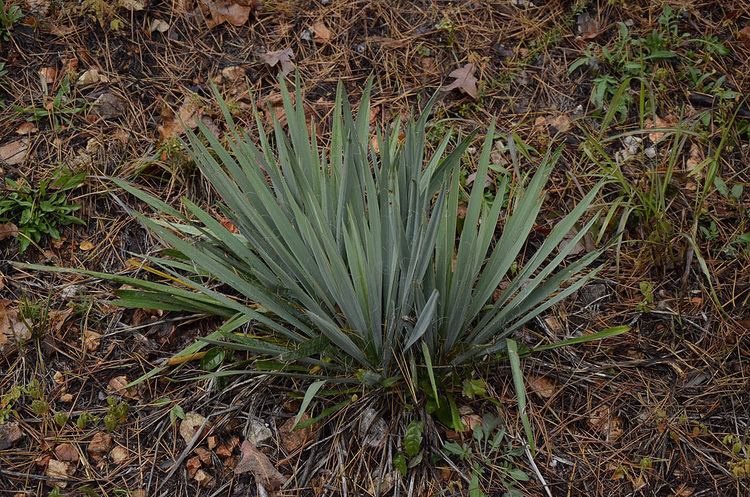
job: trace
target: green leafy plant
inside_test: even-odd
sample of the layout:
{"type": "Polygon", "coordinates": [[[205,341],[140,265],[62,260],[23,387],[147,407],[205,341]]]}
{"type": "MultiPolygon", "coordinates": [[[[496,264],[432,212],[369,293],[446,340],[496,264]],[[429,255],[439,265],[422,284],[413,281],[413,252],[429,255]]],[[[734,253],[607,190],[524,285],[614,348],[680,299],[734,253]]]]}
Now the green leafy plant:
{"type": "Polygon", "coordinates": [[[39,121],[46,118],[56,130],[65,125],[70,125],[72,117],[82,112],[86,109],[86,104],[84,100],[73,96],[73,92],[70,81],[70,77],[67,73],[62,79],[59,86],[54,94],[51,94],[46,79],[41,78],[42,90],[44,102],[40,105],[34,104],[26,107],[20,106],[15,106],[15,110],[20,113],[29,116],[27,120],[34,121],[39,121]]]}
{"type": "Polygon", "coordinates": [[[84,224],[82,220],[72,215],[80,207],[69,203],[68,193],[81,185],[85,177],[84,173],[74,174],[69,171],[61,170],[54,177],[42,180],[37,188],[33,188],[23,181],[5,180],[5,188],[0,199],[0,222],[17,224],[19,232],[19,252],[23,253],[31,243],[37,244],[46,236],[56,240],[60,238],[60,227],[75,224],[84,224]]]}
{"type": "Polygon", "coordinates": [[[417,465],[422,461],[423,455],[422,445],[424,428],[424,423],[421,421],[412,421],[407,425],[402,442],[403,451],[396,454],[393,459],[393,466],[404,476],[406,476],[408,469],[417,465]]]}
{"type": "Polygon", "coordinates": [[[105,428],[109,432],[115,431],[118,427],[126,421],[128,413],[129,407],[126,402],[117,400],[115,397],[108,397],[107,402],[108,408],[103,420],[105,428]]]}
{"type": "MultiPolygon", "coordinates": [[[[412,380],[439,401],[438,385],[442,372],[513,352],[515,374],[520,372],[515,342],[505,340],[515,331],[586,284],[598,271],[586,271],[601,253],[596,250],[572,261],[567,257],[595,223],[598,215],[589,212],[600,186],[589,192],[518,265],[517,258],[526,245],[543,201],[545,184],[561,149],[546,154],[532,173],[512,186],[509,176],[500,176],[494,199],[487,203],[484,191],[495,133],[491,126],[484,141],[471,192],[461,191],[459,177],[461,159],[474,136],[464,138],[447,154],[453,136],[448,132],[432,155],[425,156],[425,131],[433,99],[419,118],[371,134],[368,122],[370,86],[366,88],[357,114],[353,112],[340,85],[333,112],[330,147],[320,147],[313,126],[308,129],[299,82],[295,100],[281,79],[281,88],[288,129],[275,119],[272,140],[256,111],[259,146],[235,125],[229,110],[216,93],[230,132],[224,144],[204,126],[187,134],[187,151],[224,201],[217,207],[226,221],[184,198],[185,214],[120,179],[114,182],[152,207],[157,215],[153,218],[136,214],[143,223],[161,237],[175,257],[144,257],[165,279],[161,282],[79,270],[132,286],[119,292],[119,306],[199,312],[227,317],[226,325],[183,352],[192,354],[210,344],[254,353],[257,368],[268,371],[270,359],[286,373],[315,379],[302,401],[301,413],[328,379],[384,386],[412,380]],[[244,325],[252,325],[252,334],[238,332],[244,325]],[[465,201],[465,217],[457,216],[465,201]],[[414,374],[405,376],[401,364],[414,374]]],[[[625,330],[617,329],[585,336],[584,340],[602,338],[625,330]]]]}
{"type": "Polygon", "coordinates": [[[444,456],[455,458],[468,464],[471,469],[471,474],[469,492],[472,497],[483,497],[487,495],[481,490],[480,479],[485,471],[489,469],[498,474],[499,478],[506,490],[506,496],[519,497],[523,495],[516,487],[517,483],[528,481],[529,477],[525,472],[518,468],[515,459],[523,455],[523,448],[514,447],[512,439],[506,436],[507,432],[500,419],[491,414],[484,414],[481,422],[472,428],[472,438],[465,442],[448,442],[443,445],[444,456]]]}
{"type": "Polygon", "coordinates": [[[0,38],[6,41],[10,40],[11,35],[10,33],[16,23],[22,19],[24,15],[20,6],[10,2],[6,3],[5,0],[0,0],[0,38]]]}

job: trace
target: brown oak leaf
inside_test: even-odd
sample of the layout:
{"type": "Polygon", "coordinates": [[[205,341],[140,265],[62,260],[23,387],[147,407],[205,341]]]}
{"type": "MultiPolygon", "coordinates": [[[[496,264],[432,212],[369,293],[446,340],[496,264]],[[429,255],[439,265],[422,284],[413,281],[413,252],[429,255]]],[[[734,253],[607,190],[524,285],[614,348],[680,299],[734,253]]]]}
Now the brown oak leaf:
{"type": "Polygon", "coordinates": [[[256,0],[202,0],[202,4],[208,11],[209,16],[206,20],[208,27],[212,28],[226,22],[235,26],[241,26],[245,24],[249,18],[250,14],[258,7],[259,2],[256,0]]]}
{"type": "Polygon", "coordinates": [[[462,67],[453,71],[448,76],[455,79],[453,82],[443,88],[443,91],[450,91],[454,89],[459,89],[473,98],[477,99],[478,95],[477,83],[478,79],[474,76],[475,66],[473,63],[468,63],[462,67]]]}
{"type": "Polygon", "coordinates": [[[294,51],[290,48],[260,54],[260,58],[267,64],[272,67],[279,63],[283,75],[287,75],[294,69],[295,65],[291,59],[294,58],[294,51]]]}
{"type": "Polygon", "coordinates": [[[241,459],[234,470],[234,474],[240,474],[248,472],[252,472],[257,482],[270,491],[278,490],[285,482],[286,478],[278,471],[265,454],[261,452],[250,442],[246,440],[241,444],[241,459]]]}

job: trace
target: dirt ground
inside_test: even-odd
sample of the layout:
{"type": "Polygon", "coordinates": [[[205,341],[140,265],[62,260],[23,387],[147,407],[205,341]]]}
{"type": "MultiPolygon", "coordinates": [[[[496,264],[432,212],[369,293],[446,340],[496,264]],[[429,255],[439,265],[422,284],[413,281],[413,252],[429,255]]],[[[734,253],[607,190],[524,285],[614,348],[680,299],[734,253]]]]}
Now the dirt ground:
{"type": "MultiPolygon", "coordinates": [[[[222,133],[222,116],[211,94],[212,82],[228,102],[234,116],[253,135],[252,101],[280,116],[278,72],[299,73],[305,102],[323,137],[339,80],[356,100],[369,76],[375,81],[370,121],[383,126],[414,111],[439,90],[432,126],[437,137],[446,129],[483,132],[493,117],[504,137],[511,133],[530,146],[523,170],[533,170],[537,153],[562,144],[563,151],[530,244],[534,244],[602,177],[612,178],[597,203],[611,222],[600,240],[588,236],[578,254],[612,238],[604,271],[574,297],[551,309],[518,337],[528,343],[563,339],[625,323],[631,332],[598,342],[533,355],[523,361],[538,452],[533,465],[524,454],[492,456],[480,478],[486,495],[503,495],[503,473],[512,464],[523,468],[532,478],[516,487],[529,496],[750,496],[750,105],[750,4],[746,2],[678,1],[366,1],[146,0],[12,0],[24,14],[0,39],[0,176],[6,197],[9,179],[37,185],[63,167],[86,177],[68,196],[83,224],[62,227],[60,240],[45,239],[19,254],[19,238],[0,233],[0,331],[20,310],[35,317],[26,343],[0,348],[0,487],[1,495],[178,496],[258,495],[252,472],[237,472],[243,439],[254,436],[273,469],[288,478],[276,495],[470,495],[465,461],[433,461],[403,478],[389,466],[392,454],[366,446],[356,435],[359,420],[373,410],[395,431],[400,417],[388,407],[397,399],[367,391],[328,422],[300,432],[289,432],[303,385],[267,376],[205,377],[216,354],[175,365],[133,388],[124,387],[220,324],[200,316],[127,310],[113,306],[112,284],[84,275],[42,273],[20,269],[10,262],[29,262],[137,275],[137,254],[154,254],[160,246],[127,212],[147,208],[117,188],[109,177],[127,179],[176,207],[182,195],[210,207],[217,198],[178,144],[183,128],[202,122],[222,133]]],[[[497,405],[476,399],[461,406],[466,413],[496,412],[519,447],[523,434],[509,370],[503,365],[479,368],[497,405]]],[[[510,167],[510,151],[498,146],[496,163],[510,167]]],[[[436,428],[442,437],[464,437],[436,428]]]]}

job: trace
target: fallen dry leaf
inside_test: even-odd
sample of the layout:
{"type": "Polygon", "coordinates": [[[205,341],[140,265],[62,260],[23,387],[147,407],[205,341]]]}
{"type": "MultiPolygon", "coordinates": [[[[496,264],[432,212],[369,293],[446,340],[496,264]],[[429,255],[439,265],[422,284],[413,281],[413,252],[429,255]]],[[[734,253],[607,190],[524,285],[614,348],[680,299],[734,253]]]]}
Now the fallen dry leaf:
{"type": "Polygon", "coordinates": [[[687,484],[683,483],[677,487],[671,497],[691,497],[694,493],[694,488],[687,485],[687,484]]]}
{"type": "Polygon", "coordinates": [[[185,414],[185,419],[180,423],[179,432],[186,443],[190,443],[197,433],[204,425],[206,418],[195,412],[189,412],[185,414]]]}
{"type": "Polygon", "coordinates": [[[234,470],[234,474],[240,474],[248,472],[252,472],[257,482],[262,485],[269,491],[273,491],[277,490],[285,483],[286,479],[275,467],[271,462],[266,455],[261,452],[250,442],[246,440],[241,444],[241,459],[234,470]]]}
{"type": "Polygon", "coordinates": [[[527,378],[527,385],[529,389],[540,396],[544,398],[551,398],[556,393],[557,389],[554,383],[548,379],[543,377],[535,377],[531,376],[533,377],[527,378]]]}
{"type": "Polygon", "coordinates": [[[14,349],[19,342],[24,342],[31,338],[31,332],[26,323],[18,316],[18,309],[5,307],[8,301],[0,300],[0,353],[7,353],[14,349]]]}
{"type": "MultiPolygon", "coordinates": [[[[294,452],[303,447],[306,443],[312,439],[312,426],[305,427],[307,428],[294,429],[295,424],[295,418],[289,418],[279,429],[279,434],[281,438],[282,445],[287,452],[294,452]]],[[[305,412],[300,419],[300,423],[311,419],[305,412]]]]}
{"type": "Polygon", "coordinates": [[[186,460],[186,469],[189,477],[193,477],[200,468],[201,468],[202,464],[198,456],[195,456],[186,460]]]}
{"type": "Polygon", "coordinates": [[[23,433],[20,428],[19,423],[15,422],[0,424],[0,450],[4,450],[12,446],[12,445],[23,437],[23,433]]]}
{"type": "Polygon", "coordinates": [[[748,25],[739,30],[737,39],[743,43],[746,47],[750,49],[750,25],[748,25]]]}
{"type": "Polygon", "coordinates": [[[122,7],[131,11],[141,11],[145,9],[145,3],[140,0],[117,0],[117,4],[122,7]]]}
{"type": "Polygon", "coordinates": [[[209,486],[213,483],[213,477],[202,469],[198,469],[194,474],[193,478],[199,485],[204,487],[209,486]]]}
{"type": "Polygon", "coordinates": [[[21,135],[28,135],[37,132],[38,130],[34,123],[30,122],[23,122],[16,130],[16,134],[21,135]]]}
{"type": "Polygon", "coordinates": [[[622,426],[623,422],[619,417],[612,415],[610,408],[607,406],[603,405],[591,412],[589,416],[588,423],[591,428],[602,433],[608,441],[616,441],[624,432],[622,426]]]}
{"type": "Polygon", "coordinates": [[[591,40],[599,36],[604,30],[602,20],[598,17],[592,17],[588,12],[579,13],[577,20],[577,28],[580,38],[584,40],[591,40]]]}
{"type": "Polygon", "coordinates": [[[473,63],[469,63],[464,66],[451,72],[448,77],[455,78],[453,82],[443,88],[443,91],[450,91],[454,89],[459,89],[473,98],[477,99],[478,95],[477,83],[478,79],[474,76],[475,66],[473,63]]]}
{"type": "MultiPolygon", "coordinates": [[[[679,122],[679,118],[673,114],[669,114],[662,118],[656,115],[655,120],[647,119],[644,124],[646,129],[655,129],[672,128],[679,122]]],[[[655,131],[648,134],[648,136],[652,143],[657,143],[665,136],[666,132],[664,131],[655,131]]]]}
{"type": "Polygon", "coordinates": [[[169,30],[170,26],[168,23],[160,19],[153,19],[149,26],[149,32],[156,32],[163,33],[169,30]]]}
{"type": "Polygon", "coordinates": [[[0,163],[4,163],[8,165],[16,165],[22,163],[26,156],[28,151],[30,142],[28,138],[23,138],[0,146],[0,163]]]}
{"type": "MultiPolygon", "coordinates": [[[[285,112],[282,95],[279,93],[273,93],[264,98],[259,102],[262,107],[266,109],[265,116],[266,121],[270,126],[273,122],[273,118],[275,117],[283,127],[287,122],[287,118],[285,112]]],[[[294,94],[291,94],[292,102],[294,102],[294,94]]]]}
{"type": "Polygon", "coordinates": [[[688,173],[692,176],[701,176],[701,172],[699,166],[703,160],[703,155],[701,149],[697,143],[692,143],[690,148],[689,157],[686,161],[685,166],[688,173]]]}
{"type": "Polygon", "coordinates": [[[314,41],[318,43],[326,43],[330,42],[332,35],[331,31],[329,30],[323,22],[319,21],[313,24],[310,28],[314,35],[314,41]]]}
{"type": "Polygon", "coordinates": [[[26,5],[29,12],[42,15],[42,16],[46,15],[49,10],[50,6],[50,0],[26,0],[26,5]]]}
{"type": "Polygon", "coordinates": [[[45,67],[39,70],[39,75],[42,81],[48,85],[52,85],[56,78],[57,74],[57,70],[53,67],[45,67]]]}
{"type": "Polygon", "coordinates": [[[549,120],[548,119],[548,123],[555,128],[558,132],[564,133],[571,129],[571,120],[569,116],[565,114],[561,114],[549,120]]]}
{"type": "Polygon", "coordinates": [[[235,82],[242,81],[246,74],[245,69],[240,66],[230,66],[222,69],[221,74],[223,78],[228,81],[235,82]]]}
{"type": "Polygon", "coordinates": [[[64,443],[57,446],[54,451],[56,459],[60,461],[75,463],[78,463],[79,459],[79,453],[77,449],[73,444],[69,443],[64,443]]]}
{"type": "Polygon", "coordinates": [[[91,352],[95,351],[99,348],[101,340],[101,334],[88,329],[83,330],[83,343],[84,347],[87,352],[91,352]]]}
{"type": "Polygon", "coordinates": [[[111,461],[116,464],[122,464],[128,460],[129,456],[129,452],[124,446],[117,445],[110,451],[109,456],[111,461]]]}
{"type": "Polygon", "coordinates": [[[163,119],[163,123],[158,129],[162,142],[182,134],[187,129],[196,129],[202,113],[199,100],[191,95],[186,95],[176,115],[168,111],[168,117],[163,119]]]}
{"type": "Polygon", "coordinates": [[[100,462],[111,449],[112,445],[112,436],[104,432],[99,431],[93,436],[88,446],[87,451],[91,457],[96,462],[100,462]]]}
{"type": "Polygon", "coordinates": [[[71,464],[67,462],[54,459],[50,459],[47,466],[45,474],[54,480],[56,485],[63,489],[68,485],[65,480],[75,472],[75,467],[71,464]]]}
{"type": "Polygon", "coordinates": [[[207,466],[211,466],[212,464],[211,452],[203,447],[196,447],[195,450],[196,455],[200,459],[201,463],[207,466]]]}
{"type": "Polygon", "coordinates": [[[234,450],[239,444],[239,438],[236,436],[232,436],[227,442],[222,444],[217,447],[215,452],[219,457],[226,458],[231,457],[234,450]]]}
{"type": "Polygon", "coordinates": [[[107,388],[108,393],[120,395],[120,396],[132,399],[138,399],[137,390],[134,388],[127,389],[126,387],[129,383],[127,376],[123,375],[112,378],[108,383],[107,388]]]}
{"type": "Polygon", "coordinates": [[[482,417],[479,415],[474,413],[470,413],[461,416],[460,419],[465,429],[471,432],[476,427],[481,427],[482,423],[482,417]]]}
{"type": "Polygon", "coordinates": [[[290,48],[280,50],[261,54],[260,53],[260,58],[267,64],[272,67],[279,63],[282,75],[287,75],[294,69],[295,65],[292,61],[294,57],[294,51],[290,48]]]}
{"type": "Polygon", "coordinates": [[[211,28],[227,22],[235,26],[241,26],[245,24],[249,18],[250,14],[258,7],[258,0],[201,0],[201,6],[208,11],[209,16],[206,20],[208,27],[211,28]]]}
{"type": "Polygon", "coordinates": [[[92,85],[98,83],[101,79],[99,72],[97,68],[92,68],[83,72],[80,76],[77,81],[77,86],[87,86],[92,85]]]}
{"type": "Polygon", "coordinates": [[[5,223],[0,225],[0,241],[9,238],[14,238],[18,236],[19,231],[16,225],[12,223],[5,223]]]}

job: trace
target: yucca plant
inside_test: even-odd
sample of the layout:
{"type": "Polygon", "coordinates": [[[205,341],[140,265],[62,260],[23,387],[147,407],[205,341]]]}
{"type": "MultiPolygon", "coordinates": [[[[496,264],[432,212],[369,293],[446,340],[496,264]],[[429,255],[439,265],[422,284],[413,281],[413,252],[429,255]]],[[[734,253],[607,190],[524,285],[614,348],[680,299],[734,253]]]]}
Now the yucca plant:
{"type": "Polygon", "coordinates": [[[153,207],[159,216],[139,218],[171,248],[172,258],[148,257],[149,266],[165,283],[93,273],[137,288],[120,291],[120,306],[193,311],[227,317],[227,325],[189,350],[194,352],[207,343],[220,343],[288,363],[307,366],[332,377],[357,378],[369,382],[401,376],[402,365],[457,366],[507,349],[506,339],[520,327],[579,289],[597,272],[584,270],[601,254],[595,250],[570,263],[567,257],[596,221],[594,213],[580,226],[599,189],[594,187],[554,228],[522,266],[516,265],[542,205],[544,186],[561,151],[549,152],[525,184],[509,189],[509,177],[501,177],[494,200],[486,201],[485,192],[495,127],[488,129],[468,201],[459,181],[460,162],[474,136],[468,136],[446,153],[454,141],[450,131],[427,158],[425,130],[433,101],[429,102],[420,117],[371,134],[369,123],[369,84],[355,115],[340,85],[333,111],[329,146],[320,147],[314,125],[307,126],[299,83],[293,100],[283,80],[281,86],[287,128],[274,118],[272,137],[267,135],[257,111],[257,142],[238,127],[216,91],[229,131],[224,142],[200,123],[197,134],[187,130],[186,149],[224,202],[217,207],[233,228],[187,198],[183,200],[185,215],[158,199],[118,179],[115,183],[153,207]],[[252,334],[235,332],[249,323],[252,334]],[[459,220],[459,208],[466,203],[465,218],[459,220]]]}

